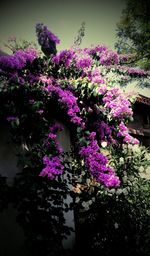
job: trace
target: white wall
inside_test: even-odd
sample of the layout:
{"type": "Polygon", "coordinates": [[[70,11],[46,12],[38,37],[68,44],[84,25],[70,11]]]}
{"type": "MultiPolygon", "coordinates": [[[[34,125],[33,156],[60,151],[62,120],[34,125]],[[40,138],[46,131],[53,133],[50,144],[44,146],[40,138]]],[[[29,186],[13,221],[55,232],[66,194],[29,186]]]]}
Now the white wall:
{"type": "MultiPolygon", "coordinates": [[[[70,150],[71,143],[70,140],[70,134],[69,129],[65,126],[64,125],[64,130],[58,133],[58,140],[62,147],[65,152],[69,152],[70,150]]],[[[69,212],[64,213],[64,216],[66,221],[66,225],[74,229],[75,231],[75,227],[74,214],[73,210],[67,211],[69,212]]],[[[67,237],[68,238],[63,240],[63,244],[64,248],[69,249],[73,248],[75,244],[75,232],[71,232],[71,234],[67,237]]],[[[72,203],[72,199],[69,194],[64,202],[65,203],[69,204],[72,203]]],[[[68,185],[70,189],[71,189],[70,185],[68,185]]]]}

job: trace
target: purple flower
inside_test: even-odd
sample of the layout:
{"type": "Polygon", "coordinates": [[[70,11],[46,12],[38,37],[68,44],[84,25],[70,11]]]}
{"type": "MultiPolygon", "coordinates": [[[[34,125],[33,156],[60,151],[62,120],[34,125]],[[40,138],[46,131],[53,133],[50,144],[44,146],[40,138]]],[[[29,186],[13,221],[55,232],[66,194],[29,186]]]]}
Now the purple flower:
{"type": "Polygon", "coordinates": [[[38,114],[42,115],[44,112],[44,110],[40,109],[36,111],[38,114]]]}
{"type": "Polygon", "coordinates": [[[59,157],[56,156],[52,157],[44,156],[43,161],[43,163],[45,166],[40,173],[39,176],[45,177],[46,175],[49,179],[53,179],[57,177],[57,176],[62,174],[64,170],[64,167],[61,162],[59,158],[59,157]]]}
{"type": "Polygon", "coordinates": [[[104,51],[103,51],[101,55],[100,53],[100,63],[103,65],[109,66],[113,64],[118,64],[119,62],[119,55],[115,52],[108,50],[104,51]]]}
{"type": "Polygon", "coordinates": [[[132,145],[136,144],[139,144],[139,141],[131,136],[132,135],[129,135],[128,129],[122,121],[119,125],[119,131],[117,135],[119,137],[123,137],[123,142],[125,143],[134,144],[132,145]]]}
{"type": "Polygon", "coordinates": [[[37,75],[35,75],[31,73],[29,73],[26,77],[26,81],[32,85],[33,83],[38,81],[39,80],[39,76],[37,75]]]}
{"type": "Polygon", "coordinates": [[[30,62],[28,63],[32,63],[32,62],[37,56],[37,50],[33,48],[27,48],[23,50],[21,49],[16,51],[15,54],[16,58],[17,58],[21,61],[23,61],[24,59],[25,63],[30,62]]]}
{"type": "Polygon", "coordinates": [[[10,122],[13,121],[17,121],[18,119],[18,117],[13,116],[9,116],[5,119],[10,122]]]}
{"type": "Polygon", "coordinates": [[[126,94],[122,92],[121,91],[119,88],[114,88],[116,87],[112,88],[106,92],[103,98],[103,102],[105,103],[105,108],[110,110],[110,116],[113,118],[123,119],[125,117],[131,117],[133,114],[133,112],[131,108],[131,104],[127,98],[126,94]]]}
{"type": "Polygon", "coordinates": [[[104,95],[107,91],[108,90],[106,85],[101,85],[98,91],[101,92],[99,93],[104,95]]]}
{"type": "Polygon", "coordinates": [[[89,68],[92,64],[92,58],[89,56],[82,56],[84,57],[80,56],[82,57],[78,56],[80,57],[76,57],[76,67],[79,69],[89,68]]]}
{"type": "Polygon", "coordinates": [[[89,138],[89,144],[86,146],[81,147],[80,152],[81,157],[83,157],[85,161],[86,166],[89,170],[91,174],[96,180],[96,181],[101,183],[105,185],[107,187],[119,186],[120,182],[118,177],[116,176],[114,170],[113,171],[112,167],[108,166],[108,161],[107,157],[100,153],[100,149],[97,142],[95,138],[96,134],[97,133],[93,132],[89,135],[88,140],[89,138]]]}
{"type": "Polygon", "coordinates": [[[60,42],[60,41],[57,36],[52,33],[52,32],[48,30],[47,26],[43,26],[45,25],[42,23],[38,23],[36,26],[36,33],[38,37],[38,41],[40,45],[44,45],[48,47],[49,45],[49,40],[55,42],[57,44],[61,43],[60,42]]]}
{"type": "Polygon", "coordinates": [[[103,52],[104,52],[109,49],[105,46],[101,45],[97,45],[97,46],[89,48],[85,48],[85,52],[91,55],[97,55],[95,54],[99,55],[103,52]]]}
{"type": "Polygon", "coordinates": [[[55,125],[50,126],[50,129],[49,127],[50,132],[55,133],[59,132],[57,131],[62,131],[64,129],[63,125],[62,125],[58,123],[53,124],[55,125]]]}
{"type": "Polygon", "coordinates": [[[95,124],[97,132],[100,138],[100,140],[101,142],[106,141],[110,144],[110,143],[114,143],[115,141],[112,136],[113,136],[113,132],[114,128],[103,121],[99,122],[98,122],[95,124]]]}
{"type": "Polygon", "coordinates": [[[66,66],[64,67],[69,67],[71,64],[75,56],[75,52],[72,50],[62,50],[64,51],[60,51],[57,55],[52,58],[53,62],[58,65],[64,64],[66,66]]]}
{"type": "Polygon", "coordinates": [[[57,133],[58,131],[62,131],[63,130],[63,126],[57,123],[53,124],[53,125],[49,127],[49,132],[47,136],[47,139],[45,140],[46,146],[50,147],[51,150],[52,146],[52,141],[53,143],[54,150],[55,150],[57,154],[60,154],[64,151],[63,150],[58,141],[57,140],[57,133]]]}
{"type": "Polygon", "coordinates": [[[55,55],[57,51],[56,48],[56,44],[59,44],[60,42],[60,41],[57,37],[57,36],[52,33],[52,32],[48,30],[47,26],[45,26],[41,23],[40,23],[36,25],[36,33],[38,40],[39,45],[40,45],[42,50],[46,56],[48,56],[52,54],[54,54],[55,55]]]}
{"type": "Polygon", "coordinates": [[[121,184],[120,183],[119,177],[116,176],[110,168],[109,170],[109,174],[105,173],[101,173],[100,178],[100,182],[102,182],[106,185],[105,186],[110,188],[111,187],[117,187],[121,184]]]}
{"type": "MultiPolygon", "coordinates": [[[[2,70],[13,69],[20,69],[20,64],[18,60],[16,59],[14,55],[10,56],[0,56],[0,66],[2,70]]],[[[21,67],[22,69],[22,66],[21,67]]]]}
{"type": "Polygon", "coordinates": [[[87,75],[88,78],[91,82],[100,84],[104,84],[104,79],[100,73],[100,70],[97,68],[93,69],[95,70],[89,71],[88,71],[86,75],[87,75]]]}
{"type": "Polygon", "coordinates": [[[35,49],[31,48],[28,48],[23,50],[21,49],[17,51],[12,55],[2,56],[0,56],[0,66],[3,70],[12,69],[17,70],[21,69],[25,67],[27,63],[32,63],[32,62],[37,56],[37,51],[35,49]]]}
{"type": "Polygon", "coordinates": [[[142,69],[134,67],[129,67],[121,65],[116,65],[115,67],[116,71],[122,72],[124,76],[126,73],[126,77],[127,76],[131,75],[130,76],[146,77],[150,75],[150,71],[146,71],[142,69]]]}
{"type": "Polygon", "coordinates": [[[50,95],[54,94],[58,98],[58,102],[62,105],[60,106],[67,110],[67,113],[70,118],[71,122],[75,124],[80,125],[82,124],[82,119],[76,115],[79,114],[80,110],[78,106],[77,99],[73,94],[73,93],[68,90],[65,90],[61,88],[58,86],[48,85],[48,86],[43,88],[43,90],[47,91],[50,95]]]}
{"type": "Polygon", "coordinates": [[[128,68],[128,72],[130,75],[134,75],[141,76],[147,75],[147,72],[141,69],[137,68],[128,68]]]}

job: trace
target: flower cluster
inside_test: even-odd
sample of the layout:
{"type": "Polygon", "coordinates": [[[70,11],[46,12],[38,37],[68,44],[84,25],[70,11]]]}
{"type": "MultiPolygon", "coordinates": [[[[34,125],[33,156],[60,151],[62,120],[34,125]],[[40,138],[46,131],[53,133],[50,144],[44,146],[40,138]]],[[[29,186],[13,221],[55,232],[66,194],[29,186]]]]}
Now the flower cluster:
{"type": "Polygon", "coordinates": [[[129,59],[125,56],[120,56],[105,46],[101,45],[83,49],[77,48],[73,49],[63,50],[57,53],[56,45],[61,41],[41,23],[36,26],[37,38],[43,52],[46,56],[39,55],[35,49],[31,48],[16,50],[14,54],[0,57],[0,63],[1,81],[4,82],[0,89],[0,106],[2,110],[0,113],[7,113],[5,118],[9,121],[10,124],[18,126],[20,137],[28,135],[28,143],[34,144],[34,138],[41,151],[39,154],[44,167],[39,176],[47,176],[52,179],[63,173],[64,169],[62,161],[62,149],[59,144],[57,138],[57,134],[62,128],[57,125],[50,125],[54,122],[51,104],[59,109],[57,116],[61,113],[66,119],[68,125],[71,124],[74,134],[75,149],[83,161],[85,170],[98,182],[108,187],[114,187],[119,186],[120,182],[116,172],[110,165],[109,159],[102,152],[101,147],[110,150],[111,146],[115,149],[123,144],[138,144],[138,141],[130,135],[125,125],[126,121],[131,119],[133,113],[131,104],[133,96],[125,93],[120,89],[120,85],[126,84],[133,79],[147,78],[148,72],[135,68],[128,67],[121,65],[129,59]],[[39,125],[32,124],[34,119],[38,121],[39,125]],[[33,132],[38,132],[38,135],[34,136],[33,132]],[[12,115],[12,105],[14,110],[12,115]],[[16,118],[14,112],[18,117],[16,118]]]}
{"type": "Polygon", "coordinates": [[[96,69],[90,70],[84,74],[88,77],[89,81],[90,81],[94,83],[100,84],[104,84],[105,83],[104,78],[101,74],[100,70],[98,68],[94,68],[96,69]]]}
{"type": "MultiPolygon", "coordinates": [[[[123,65],[119,65],[121,64],[115,66],[115,72],[122,73],[122,74],[130,77],[131,78],[137,77],[140,78],[148,77],[150,74],[150,72],[148,71],[146,71],[136,67],[130,67],[123,65]]],[[[114,66],[110,65],[112,66],[110,66],[107,68],[112,68],[113,67],[114,69],[114,66]]]]}
{"type": "Polygon", "coordinates": [[[12,55],[0,56],[0,68],[3,70],[19,70],[25,67],[28,62],[30,65],[37,56],[37,51],[35,49],[31,48],[28,48],[23,50],[21,49],[17,51],[12,55]]]}
{"type": "Polygon", "coordinates": [[[47,26],[45,26],[41,23],[38,23],[36,26],[36,32],[38,39],[39,44],[42,45],[46,45],[44,46],[49,47],[49,40],[55,42],[57,44],[61,43],[60,42],[60,41],[57,36],[52,33],[52,32],[48,30],[47,26]]]}
{"type": "Polygon", "coordinates": [[[52,33],[52,32],[48,30],[47,26],[45,26],[41,23],[40,23],[36,25],[36,33],[38,40],[38,42],[41,47],[42,51],[48,56],[51,54],[56,54],[56,44],[59,44],[60,42],[60,41],[57,37],[57,36],[52,33]]]}
{"type": "Polygon", "coordinates": [[[54,153],[50,157],[46,155],[46,156],[43,157],[43,163],[45,166],[42,170],[39,175],[44,177],[46,176],[51,179],[53,179],[62,174],[64,170],[64,167],[60,159],[60,157],[63,152],[63,150],[59,143],[57,139],[57,134],[58,132],[63,130],[63,126],[62,125],[58,123],[53,123],[49,128],[49,130],[46,138],[43,145],[44,147],[45,148],[52,153],[53,151],[54,153]]]}
{"type": "Polygon", "coordinates": [[[69,67],[70,66],[73,59],[75,55],[75,52],[72,50],[63,50],[58,53],[57,54],[57,55],[52,58],[53,62],[58,65],[64,64],[65,67],[69,67]]]}
{"type": "Polygon", "coordinates": [[[64,167],[61,162],[59,158],[59,157],[56,156],[52,157],[44,156],[43,161],[43,163],[45,166],[42,170],[39,175],[43,177],[47,176],[50,179],[52,179],[63,173],[64,169],[64,167]]]}
{"type": "Polygon", "coordinates": [[[85,56],[87,55],[82,56],[78,55],[80,56],[76,56],[76,66],[78,69],[82,69],[91,67],[92,63],[92,59],[89,55],[85,56]]]}
{"type": "Polygon", "coordinates": [[[77,103],[77,98],[68,90],[64,90],[62,89],[58,86],[49,85],[45,87],[42,89],[46,91],[50,94],[49,95],[53,96],[53,94],[58,98],[58,102],[66,109],[67,109],[67,113],[70,118],[70,121],[75,124],[80,125],[82,124],[82,119],[76,114],[79,114],[80,110],[77,103]]]}
{"type": "Polygon", "coordinates": [[[110,109],[110,114],[111,118],[115,118],[122,119],[125,117],[131,117],[133,114],[133,112],[131,108],[131,104],[129,100],[127,98],[125,94],[126,93],[121,92],[119,88],[115,88],[115,87],[107,91],[107,92],[103,98],[103,102],[105,103],[105,107],[110,109]]]}
{"type": "Polygon", "coordinates": [[[100,57],[100,63],[103,65],[110,66],[108,65],[117,64],[119,63],[119,57],[117,53],[109,50],[104,50],[106,51],[103,51],[100,57]]]}
{"type": "Polygon", "coordinates": [[[90,171],[92,175],[96,180],[96,181],[101,183],[105,185],[106,187],[110,187],[119,186],[120,182],[118,177],[116,176],[114,171],[113,168],[108,165],[108,161],[107,157],[103,155],[100,151],[100,149],[97,142],[95,138],[96,137],[96,133],[94,132],[92,132],[89,137],[89,143],[87,146],[83,146],[80,150],[80,154],[85,160],[86,166],[90,171]]]}
{"type": "Polygon", "coordinates": [[[45,146],[49,149],[50,147],[50,149],[55,151],[57,155],[58,154],[62,154],[63,152],[63,150],[59,143],[57,139],[57,134],[58,132],[63,130],[63,126],[57,123],[54,123],[56,124],[50,126],[49,129],[49,131],[47,137],[45,141],[45,146]]]}
{"type": "Polygon", "coordinates": [[[119,137],[123,137],[123,140],[125,143],[134,144],[132,145],[139,144],[139,141],[135,138],[134,138],[130,135],[129,134],[128,129],[122,121],[119,125],[119,131],[117,135],[119,137]]]}
{"type": "Polygon", "coordinates": [[[135,75],[142,76],[147,74],[147,72],[139,68],[128,68],[128,73],[131,75],[135,75]]]}
{"type": "Polygon", "coordinates": [[[101,122],[97,122],[95,126],[96,126],[96,129],[98,134],[100,138],[100,142],[106,142],[110,144],[111,143],[115,143],[115,139],[114,141],[113,136],[112,134],[114,129],[115,128],[111,126],[106,123],[107,122],[102,121],[101,122]]]}
{"type": "Polygon", "coordinates": [[[108,50],[108,48],[104,45],[98,45],[96,46],[94,48],[94,46],[90,48],[85,48],[85,52],[91,54],[89,55],[96,56],[94,55],[100,56],[100,54],[108,50]]]}

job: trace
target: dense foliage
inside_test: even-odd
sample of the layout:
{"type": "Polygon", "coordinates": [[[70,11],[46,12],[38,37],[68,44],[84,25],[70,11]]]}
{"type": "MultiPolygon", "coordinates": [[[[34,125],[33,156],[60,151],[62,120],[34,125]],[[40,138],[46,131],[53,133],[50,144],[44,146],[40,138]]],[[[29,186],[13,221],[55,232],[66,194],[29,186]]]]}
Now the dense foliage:
{"type": "Polygon", "coordinates": [[[124,145],[123,149],[116,154],[115,155],[112,149],[112,163],[122,175],[122,182],[119,188],[105,189],[100,186],[96,194],[92,192],[95,191],[94,186],[87,183],[86,190],[88,194],[79,182],[77,191],[76,203],[77,225],[77,237],[78,253],[82,254],[86,252],[88,256],[92,255],[96,256],[101,255],[109,256],[111,254],[120,255],[129,255],[144,256],[149,255],[150,229],[150,224],[149,220],[150,214],[150,204],[149,200],[150,194],[150,183],[148,179],[143,178],[144,176],[148,178],[150,158],[150,154],[148,150],[141,146],[135,145],[134,146],[128,145],[124,145]]]}
{"type": "Polygon", "coordinates": [[[139,142],[130,136],[125,125],[126,121],[132,118],[132,106],[133,96],[127,95],[119,89],[119,83],[130,80],[132,76],[141,77],[149,75],[145,71],[137,69],[119,66],[121,60],[118,54],[110,50],[104,46],[100,46],[84,49],[68,50],[64,50],[56,54],[56,43],[59,43],[59,39],[42,24],[37,24],[36,31],[38,37],[38,41],[47,56],[39,57],[37,50],[30,48],[17,50],[13,55],[5,56],[0,57],[1,77],[2,82],[1,87],[1,117],[7,120],[12,126],[15,131],[16,139],[24,140],[30,150],[37,153],[41,170],[39,175],[46,176],[51,179],[63,173],[64,169],[61,159],[62,150],[58,144],[57,139],[57,131],[63,128],[53,123],[53,119],[60,119],[59,115],[70,125],[73,132],[74,145],[79,158],[84,160],[85,167],[96,181],[101,183],[108,187],[118,186],[120,182],[115,171],[109,164],[109,159],[100,151],[101,145],[105,142],[107,146],[112,145],[117,149],[123,143],[137,144],[139,142]]]}
{"type": "Polygon", "coordinates": [[[138,0],[140,1],[132,0],[127,0],[125,9],[123,10],[121,18],[117,25],[117,36],[118,40],[116,44],[116,47],[119,53],[127,54],[131,53],[132,57],[129,62],[133,65],[133,63],[146,69],[150,69],[150,43],[149,39],[150,35],[150,5],[149,1],[145,0],[138,0]]]}
{"type": "MultiPolygon", "coordinates": [[[[103,190],[108,194],[110,189],[116,190],[124,188],[124,177],[137,172],[129,163],[119,165],[117,157],[125,159],[124,155],[124,148],[128,145],[135,146],[139,144],[138,140],[130,135],[126,126],[128,122],[132,120],[132,105],[137,97],[132,93],[126,93],[120,89],[120,85],[125,85],[133,80],[138,80],[148,79],[149,73],[143,70],[126,66],[127,56],[120,55],[101,45],[84,49],[76,48],[61,51],[57,53],[56,46],[60,40],[42,24],[37,24],[36,32],[41,49],[44,55],[36,49],[29,47],[13,50],[13,55],[0,56],[0,119],[9,124],[13,140],[18,147],[19,165],[23,170],[15,184],[15,188],[18,192],[17,198],[20,214],[19,221],[24,225],[31,244],[36,241],[38,245],[36,252],[40,254],[44,246],[46,255],[50,252],[52,243],[51,238],[60,245],[65,233],[69,232],[64,225],[63,210],[67,210],[68,205],[61,205],[67,193],[71,194],[76,205],[80,200],[76,201],[77,194],[81,194],[85,201],[83,205],[87,207],[86,197],[91,199],[89,205],[93,205],[93,201],[103,190]],[[69,129],[71,136],[72,151],[67,158],[58,139],[58,134],[64,129],[63,125],[69,129]],[[53,229],[49,229],[45,237],[43,231],[48,219],[53,223],[53,229]],[[41,229],[37,229],[34,217],[38,218],[41,229]],[[38,235],[35,241],[34,231],[38,235]]],[[[55,249],[50,255],[56,255],[55,249]]]]}

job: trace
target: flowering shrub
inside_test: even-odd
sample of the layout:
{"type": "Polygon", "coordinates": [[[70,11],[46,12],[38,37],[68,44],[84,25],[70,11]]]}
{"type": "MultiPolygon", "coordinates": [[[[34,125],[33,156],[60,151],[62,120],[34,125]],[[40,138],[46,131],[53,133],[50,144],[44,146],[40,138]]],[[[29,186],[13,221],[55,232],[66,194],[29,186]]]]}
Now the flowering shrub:
{"type": "Polygon", "coordinates": [[[78,238],[77,243],[77,253],[97,256],[102,255],[108,256],[113,253],[116,255],[129,255],[144,256],[148,255],[149,249],[150,236],[149,232],[150,228],[149,223],[150,213],[149,209],[150,205],[149,199],[150,195],[149,169],[150,163],[150,151],[143,146],[127,144],[124,144],[122,148],[118,149],[117,155],[112,147],[111,154],[111,164],[116,169],[121,181],[120,186],[115,188],[104,188],[102,185],[95,189],[95,184],[91,182],[87,177],[85,181],[78,180],[75,191],[76,195],[76,202],[75,206],[76,212],[78,238]]]}
{"type": "Polygon", "coordinates": [[[53,54],[51,53],[55,54],[56,52],[56,44],[59,44],[60,42],[60,41],[52,32],[48,30],[47,26],[45,26],[41,23],[40,23],[36,25],[36,33],[38,38],[38,42],[41,47],[41,48],[46,55],[53,54]]]}
{"type": "Polygon", "coordinates": [[[42,50],[46,56],[38,55],[38,51],[32,48],[18,49],[11,55],[0,57],[0,72],[1,76],[0,99],[0,117],[11,124],[14,137],[19,144],[24,139],[31,153],[38,152],[39,172],[39,176],[47,176],[50,180],[55,178],[65,172],[62,160],[62,151],[57,140],[57,133],[54,132],[55,128],[54,119],[59,119],[66,123],[71,127],[74,149],[79,159],[83,161],[84,168],[94,181],[110,188],[120,186],[120,180],[115,169],[110,165],[110,160],[101,150],[103,146],[106,146],[108,151],[112,145],[116,151],[123,143],[138,144],[138,140],[131,137],[126,126],[126,122],[132,118],[132,104],[135,100],[135,96],[123,92],[119,87],[123,81],[130,81],[134,78],[148,77],[148,72],[142,71],[137,69],[124,67],[122,64],[122,58],[117,53],[110,50],[104,46],[99,46],[82,49],[74,49],[64,50],[57,53],[56,46],[60,41],[47,27],[42,24],[37,24],[36,29],[38,40],[42,50]]]}
{"type": "Polygon", "coordinates": [[[29,63],[32,63],[35,58],[37,57],[37,53],[35,49],[30,48],[26,48],[28,49],[22,50],[23,49],[18,50],[11,56],[1,56],[0,61],[0,66],[2,70],[6,70],[6,72],[12,70],[12,71],[16,70],[20,70],[26,66],[28,62],[29,63]]]}
{"type": "MultiPolygon", "coordinates": [[[[147,198],[142,197],[139,187],[141,183],[144,192],[148,193],[146,180],[141,180],[139,184],[137,172],[143,168],[143,159],[147,156],[138,148],[139,141],[131,136],[128,131],[127,124],[133,118],[132,105],[135,101],[137,95],[125,93],[119,86],[125,85],[135,79],[139,81],[148,80],[149,76],[148,72],[126,66],[127,56],[122,56],[101,45],[83,49],[76,48],[64,50],[57,53],[56,46],[60,40],[42,24],[38,24],[35,29],[42,52],[25,43],[26,48],[18,47],[17,43],[11,46],[14,54],[0,57],[0,120],[9,123],[12,139],[19,147],[18,153],[19,157],[18,163],[23,170],[16,179],[14,186],[15,193],[14,200],[18,208],[18,218],[25,231],[29,245],[34,247],[33,255],[65,255],[62,241],[69,232],[69,228],[65,226],[65,221],[63,212],[73,208],[79,212],[77,220],[84,215],[84,219],[88,218],[88,225],[92,223],[90,231],[93,227],[92,219],[98,215],[102,218],[99,226],[96,221],[96,232],[98,226],[101,228],[101,233],[98,231],[94,236],[85,242],[87,247],[87,241],[94,243],[94,249],[99,242],[101,251],[96,254],[109,255],[114,251],[111,245],[113,238],[120,239],[123,235],[126,243],[129,233],[121,229],[128,227],[128,220],[123,217],[130,215],[131,224],[136,227],[131,234],[138,232],[138,240],[147,224],[147,198]],[[56,122],[58,121],[69,127],[72,145],[72,152],[65,154],[58,140],[58,133],[64,127],[56,122]],[[75,204],[70,205],[64,202],[68,193],[73,197],[75,204]],[[136,226],[136,222],[141,224],[136,226]],[[144,200],[144,209],[142,203],[144,200]]],[[[92,250],[89,255],[94,255],[92,250]]]]}

